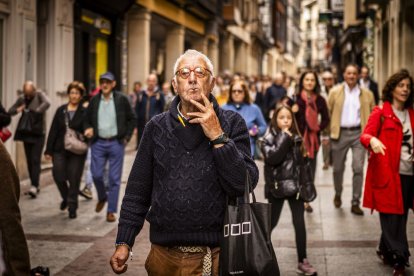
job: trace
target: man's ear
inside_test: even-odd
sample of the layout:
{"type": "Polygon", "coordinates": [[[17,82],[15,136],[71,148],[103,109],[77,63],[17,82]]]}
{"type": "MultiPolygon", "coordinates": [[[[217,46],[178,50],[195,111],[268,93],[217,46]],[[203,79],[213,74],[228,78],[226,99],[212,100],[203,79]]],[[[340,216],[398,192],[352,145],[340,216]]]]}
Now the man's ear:
{"type": "Polygon", "coordinates": [[[216,78],[214,77],[213,76],[210,86],[210,94],[215,86],[216,82],[216,78]]]}
{"type": "Polygon", "coordinates": [[[174,90],[175,94],[178,94],[177,89],[177,85],[175,81],[175,78],[173,78],[171,82],[172,85],[174,90]]]}

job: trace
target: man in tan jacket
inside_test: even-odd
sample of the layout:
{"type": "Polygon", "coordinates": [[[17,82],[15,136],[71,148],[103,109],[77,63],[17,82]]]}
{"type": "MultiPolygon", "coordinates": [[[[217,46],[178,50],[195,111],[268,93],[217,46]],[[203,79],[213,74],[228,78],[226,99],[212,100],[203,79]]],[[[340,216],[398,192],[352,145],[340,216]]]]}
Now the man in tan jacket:
{"type": "Polygon", "coordinates": [[[351,212],[356,215],[363,215],[363,212],[359,206],[362,192],[363,176],[363,171],[365,155],[365,150],[359,140],[362,131],[375,104],[374,98],[372,92],[366,89],[358,87],[358,66],[351,64],[345,67],[344,76],[344,83],[336,86],[329,92],[328,105],[331,117],[330,130],[331,145],[333,169],[333,178],[335,190],[334,204],[337,209],[342,205],[341,197],[343,186],[343,176],[345,168],[345,162],[348,149],[352,150],[353,187],[351,212]]]}
{"type": "Polygon", "coordinates": [[[0,242],[1,246],[0,250],[3,252],[4,261],[6,270],[3,275],[30,275],[30,262],[28,248],[24,232],[21,223],[20,209],[18,204],[20,193],[20,183],[14,166],[2,142],[0,140],[0,224],[0,234],[1,238],[0,242]]]}

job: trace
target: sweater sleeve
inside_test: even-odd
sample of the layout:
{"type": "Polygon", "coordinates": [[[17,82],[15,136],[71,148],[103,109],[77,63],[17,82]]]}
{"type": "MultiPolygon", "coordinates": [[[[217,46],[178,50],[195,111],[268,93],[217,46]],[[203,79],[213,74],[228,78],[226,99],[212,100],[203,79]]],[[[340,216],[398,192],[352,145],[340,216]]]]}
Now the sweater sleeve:
{"type": "MultiPolygon", "coordinates": [[[[245,123],[242,117],[238,113],[232,112],[233,119],[230,118],[231,130],[229,134],[230,141],[221,147],[219,148],[213,148],[213,155],[220,181],[223,188],[229,196],[241,196],[244,192],[246,173],[248,170],[253,188],[256,187],[258,180],[258,169],[254,161],[252,160],[250,150],[250,143],[248,131],[245,123]]],[[[227,116],[230,113],[226,113],[227,116]]]]}
{"type": "Polygon", "coordinates": [[[38,92],[38,94],[41,100],[41,103],[34,111],[38,113],[44,113],[50,106],[50,101],[49,99],[44,92],[38,92]]]}
{"type": "Polygon", "coordinates": [[[17,114],[17,108],[21,107],[20,106],[24,104],[24,100],[23,97],[20,96],[16,101],[10,108],[8,111],[8,113],[12,116],[18,115],[17,114]]]}
{"type": "Polygon", "coordinates": [[[150,121],[145,128],[143,134],[135,160],[129,176],[125,193],[121,207],[116,243],[126,243],[132,248],[136,237],[142,229],[146,216],[151,204],[151,198],[153,182],[153,139],[152,141],[154,125],[153,121],[150,121]]]}
{"type": "Polygon", "coordinates": [[[382,110],[380,107],[375,107],[368,120],[368,121],[360,138],[361,143],[365,148],[369,148],[370,146],[370,139],[377,136],[381,126],[381,122],[382,110]]]}

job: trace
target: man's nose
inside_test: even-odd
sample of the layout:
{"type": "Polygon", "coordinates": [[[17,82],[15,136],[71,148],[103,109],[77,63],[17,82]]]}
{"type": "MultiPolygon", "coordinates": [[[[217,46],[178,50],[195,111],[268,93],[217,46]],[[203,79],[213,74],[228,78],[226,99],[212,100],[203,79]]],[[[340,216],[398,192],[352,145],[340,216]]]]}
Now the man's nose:
{"type": "Polygon", "coordinates": [[[192,70],[192,73],[191,71],[188,79],[189,83],[196,83],[196,76],[194,72],[192,70]]]}

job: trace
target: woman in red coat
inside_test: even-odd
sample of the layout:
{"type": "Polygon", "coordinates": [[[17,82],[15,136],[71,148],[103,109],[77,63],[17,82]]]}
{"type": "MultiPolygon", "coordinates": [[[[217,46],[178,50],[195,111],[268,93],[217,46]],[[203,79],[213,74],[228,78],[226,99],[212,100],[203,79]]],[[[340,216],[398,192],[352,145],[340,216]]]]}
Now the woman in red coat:
{"type": "Polygon", "coordinates": [[[371,114],[360,140],[363,145],[370,150],[364,194],[363,206],[379,212],[382,233],[377,254],[383,260],[384,264],[389,264],[394,267],[394,275],[403,275],[406,266],[410,255],[408,246],[406,230],[407,218],[409,208],[413,208],[414,192],[413,145],[414,116],[413,103],[414,96],[413,91],[413,79],[406,70],[402,70],[389,78],[383,90],[383,99],[384,103],[382,107],[376,107],[371,114]]]}

